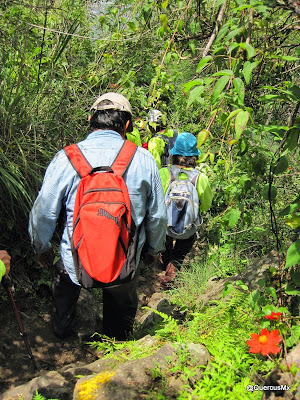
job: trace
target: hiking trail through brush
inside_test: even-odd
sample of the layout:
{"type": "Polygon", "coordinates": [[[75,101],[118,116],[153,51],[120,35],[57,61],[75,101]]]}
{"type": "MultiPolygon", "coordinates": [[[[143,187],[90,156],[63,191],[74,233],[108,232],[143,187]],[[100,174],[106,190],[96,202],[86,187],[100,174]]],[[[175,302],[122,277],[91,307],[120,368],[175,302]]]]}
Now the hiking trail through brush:
{"type": "MultiPolygon", "coordinates": [[[[97,360],[96,351],[85,342],[87,335],[87,328],[91,326],[88,317],[95,319],[95,332],[102,333],[102,325],[100,316],[102,308],[101,299],[94,294],[85,290],[81,291],[81,298],[78,302],[78,335],[67,339],[60,339],[55,336],[52,330],[50,321],[51,299],[50,289],[44,299],[39,298],[35,301],[23,291],[19,290],[13,293],[32,351],[33,355],[38,367],[36,371],[34,369],[18,327],[13,310],[5,295],[4,289],[2,289],[0,300],[1,304],[0,324],[1,328],[0,351],[0,394],[6,390],[31,380],[42,371],[58,370],[64,366],[75,363],[79,361],[87,364],[97,360]]],[[[147,305],[153,293],[160,291],[159,278],[164,272],[157,261],[141,268],[138,290],[139,302],[136,321],[146,312],[142,308],[147,305]]]]}

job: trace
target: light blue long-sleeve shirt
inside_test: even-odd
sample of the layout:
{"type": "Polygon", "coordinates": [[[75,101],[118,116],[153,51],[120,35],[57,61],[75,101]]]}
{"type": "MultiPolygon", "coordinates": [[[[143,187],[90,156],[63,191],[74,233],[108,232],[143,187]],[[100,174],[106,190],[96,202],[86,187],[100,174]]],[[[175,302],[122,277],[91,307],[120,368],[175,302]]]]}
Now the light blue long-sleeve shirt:
{"type": "MultiPolygon", "coordinates": [[[[139,264],[142,248],[147,238],[148,253],[154,255],[164,250],[166,226],[167,222],[163,189],[156,164],[150,153],[139,146],[128,168],[123,177],[128,189],[131,205],[132,218],[136,226],[140,231],[136,257],[136,265],[139,264]]],[[[80,182],[80,178],[65,154],[64,150],[60,150],[55,156],[47,168],[41,189],[31,211],[29,218],[29,233],[33,247],[37,253],[42,253],[48,250],[51,246],[50,242],[53,235],[60,212],[64,205],[66,209],[66,220],[70,235],[72,235],[72,228],[73,212],[77,188],[80,182]]],[[[104,165],[111,165],[120,149],[123,143],[123,138],[116,132],[108,130],[99,130],[93,132],[84,140],[77,144],[93,168],[104,165]]],[[[72,257],[70,242],[67,230],[65,225],[60,244],[60,252],[65,268],[73,282],[78,284],[72,257]]]]}

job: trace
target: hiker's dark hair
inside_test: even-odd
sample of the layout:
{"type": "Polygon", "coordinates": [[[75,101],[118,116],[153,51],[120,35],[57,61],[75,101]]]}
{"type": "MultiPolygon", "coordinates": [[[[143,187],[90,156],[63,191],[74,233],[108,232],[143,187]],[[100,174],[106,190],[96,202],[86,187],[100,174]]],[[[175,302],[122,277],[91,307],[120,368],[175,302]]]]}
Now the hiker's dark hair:
{"type": "Polygon", "coordinates": [[[176,165],[178,165],[184,167],[190,167],[195,168],[196,166],[196,162],[198,158],[197,156],[188,156],[174,155],[172,156],[171,157],[171,164],[176,165]]]}
{"type": "Polygon", "coordinates": [[[124,128],[128,120],[130,122],[128,127],[127,132],[131,132],[133,128],[132,119],[131,114],[126,111],[122,111],[118,110],[109,109],[107,110],[91,110],[90,128],[93,130],[104,129],[113,130],[123,135],[124,128]]]}

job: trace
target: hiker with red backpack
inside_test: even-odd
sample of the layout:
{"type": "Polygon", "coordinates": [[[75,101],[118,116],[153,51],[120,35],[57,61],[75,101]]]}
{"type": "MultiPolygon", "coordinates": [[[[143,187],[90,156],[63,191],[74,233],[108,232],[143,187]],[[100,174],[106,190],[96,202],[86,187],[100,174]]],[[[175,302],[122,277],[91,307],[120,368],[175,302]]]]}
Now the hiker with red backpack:
{"type": "Polygon", "coordinates": [[[164,191],[168,222],[167,226],[166,249],[161,255],[161,261],[166,269],[165,275],[161,278],[160,282],[163,289],[170,287],[186,255],[190,252],[199,232],[202,221],[201,212],[205,212],[209,210],[212,202],[212,193],[208,179],[205,173],[196,168],[196,163],[200,152],[197,146],[197,139],[192,133],[184,132],[177,136],[174,146],[170,152],[171,156],[171,165],[159,170],[164,191]]]}
{"type": "Polygon", "coordinates": [[[91,131],[87,138],[58,152],[47,168],[42,187],[30,213],[29,233],[40,264],[45,267],[53,264],[53,253],[50,242],[60,213],[64,208],[66,215],[65,225],[60,244],[61,259],[53,266],[53,297],[52,326],[56,335],[62,338],[74,334],[76,305],[81,287],[89,288],[94,287],[103,288],[103,334],[118,340],[126,340],[131,333],[137,308],[137,288],[138,267],[142,251],[154,256],[164,250],[166,218],[163,190],[156,164],[149,152],[124,139],[126,132],[132,130],[132,110],[129,101],[119,93],[106,93],[99,97],[92,106],[89,120],[91,131]],[[147,241],[147,249],[143,248],[147,241]]]}

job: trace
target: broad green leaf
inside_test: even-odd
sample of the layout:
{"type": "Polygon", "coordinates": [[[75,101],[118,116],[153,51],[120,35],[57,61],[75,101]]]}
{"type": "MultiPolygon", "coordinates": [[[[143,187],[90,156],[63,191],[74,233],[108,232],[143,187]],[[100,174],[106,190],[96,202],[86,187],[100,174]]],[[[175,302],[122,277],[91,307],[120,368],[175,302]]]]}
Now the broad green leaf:
{"type": "Polygon", "coordinates": [[[297,147],[300,133],[300,130],[296,128],[292,128],[286,140],[285,147],[284,145],[284,150],[288,151],[292,151],[293,150],[297,147]]]}
{"type": "MultiPolygon", "coordinates": [[[[300,325],[295,325],[291,327],[290,331],[290,335],[286,340],[286,344],[288,347],[292,347],[300,342],[300,325]]],[[[294,364],[291,366],[289,371],[292,373],[292,371],[294,364]]],[[[297,370],[298,372],[298,369],[297,370]]]]}
{"type": "Polygon", "coordinates": [[[161,38],[163,38],[165,33],[165,31],[163,27],[161,25],[157,30],[157,36],[161,38]]]}
{"type": "Polygon", "coordinates": [[[198,73],[200,73],[205,66],[212,58],[211,56],[207,56],[203,58],[202,58],[198,64],[196,71],[198,73]]]}
{"type": "Polygon", "coordinates": [[[258,101],[267,101],[276,99],[280,98],[284,99],[285,98],[281,95],[276,94],[278,95],[276,95],[270,94],[269,95],[265,95],[258,98],[258,101]]]}
{"type": "Polygon", "coordinates": [[[163,26],[164,30],[167,30],[168,26],[168,22],[167,18],[165,14],[161,14],[159,18],[160,18],[161,25],[163,26]]]}
{"type": "Polygon", "coordinates": [[[300,294],[300,289],[291,283],[288,283],[288,284],[285,290],[285,293],[292,296],[296,296],[300,294]]]}
{"type": "Polygon", "coordinates": [[[205,89],[205,86],[198,86],[192,90],[191,89],[189,98],[187,102],[187,107],[189,107],[194,101],[198,99],[198,97],[202,94],[205,89]]]}
{"type": "Polygon", "coordinates": [[[215,102],[220,94],[221,94],[223,90],[227,84],[230,78],[230,76],[223,76],[219,78],[214,87],[213,93],[212,96],[212,103],[216,103],[215,102]]]}
{"type": "Polygon", "coordinates": [[[183,27],[183,20],[180,20],[179,23],[177,21],[176,25],[176,27],[178,23],[178,28],[177,29],[179,33],[182,29],[183,27]]]}
{"type": "Polygon", "coordinates": [[[225,297],[231,293],[234,288],[234,285],[231,283],[226,282],[224,288],[222,292],[222,296],[225,297]]]}
{"type": "Polygon", "coordinates": [[[205,161],[209,155],[211,153],[201,153],[198,158],[197,163],[205,162],[205,161]]]}
{"type": "Polygon", "coordinates": [[[300,87],[296,85],[293,85],[293,86],[289,88],[295,98],[296,99],[300,100],[300,87]]]}
{"type": "Polygon", "coordinates": [[[240,147],[241,153],[245,153],[243,152],[245,151],[247,147],[246,143],[244,139],[243,138],[240,142],[240,147]]]}
{"type": "Polygon", "coordinates": [[[163,9],[166,9],[168,6],[168,0],[166,0],[161,4],[163,5],[161,5],[163,9]]]}
{"type": "Polygon", "coordinates": [[[198,133],[197,138],[197,148],[200,148],[204,142],[205,142],[209,135],[209,131],[205,129],[203,130],[202,130],[198,133]]]}
{"type": "Polygon", "coordinates": [[[236,140],[240,140],[239,139],[245,128],[248,122],[250,115],[248,111],[240,111],[237,115],[235,121],[235,126],[236,140]]]}
{"type": "Polygon", "coordinates": [[[288,268],[300,263],[300,240],[295,241],[297,242],[292,243],[290,247],[288,248],[286,258],[286,262],[285,267],[288,268]]]}
{"type": "Polygon", "coordinates": [[[243,281],[239,280],[237,282],[236,280],[236,285],[244,290],[248,290],[248,287],[243,281]]]}
{"type": "Polygon", "coordinates": [[[233,82],[234,86],[235,89],[239,99],[242,104],[244,103],[245,91],[244,83],[243,83],[242,79],[238,78],[234,78],[233,82]]]}
{"type": "Polygon", "coordinates": [[[290,275],[293,282],[296,286],[300,287],[300,269],[293,269],[290,271],[290,275]]]}
{"type": "MultiPolygon", "coordinates": [[[[269,184],[266,184],[264,187],[263,192],[262,194],[264,199],[269,201],[269,184]]],[[[272,185],[271,188],[270,194],[271,198],[271,201],[274,201],[277,195],[277,191],[276,187],[272,185]]]]}
{"type": "Polygon", "coordinates": [[[219,71],[212,75],[213,76],[233,76],[233,71],[228,69],[224,70],[219,71]]]}
{"type": "Polygon", "coordinates": [[[230,40],[239,34],[245,29],[243,28],[237,28],[239,29],[235,29],[229,32],[225,39],[225,41],[229,41],[230,40]]]}
{"type": "Polygon", "coordinates": [[[282,157],[280,157],[278,164],[276,166],[274,173],[276,175],[278,175],[284,172],[288,167],[288,161],[286,157],[284,156],[282,157]]]}
{"type": "Polygon", "coordinates": [[[199,85],[203,85],[203,80],[201,79],[197,79],[186,83],[183,85],[184,89],[184,92],[188,92],[191,88],[197,85],[197,86],[199,85]]]}
{"type": "Polygon", "coordinates": [[[257,307],[258,303],[258,301],[260,298],[260,292],[259,290],[255,290],[251,292],[249,298],[249,302],[250,306],[253,310],[257,307]]]}
{"type": "MultiPolygon", "coordinates": [[[[219,47],[213,50],[212,54],[215,55],[219,53],[220,55],[225,48],[223,47],[225,46],[219,46],[219,47]]],[[[216,58],[216,62],[217,64],[217,60],[216,58]]]]}
{"type": "Polygon", "coordinates": [[[227,214],[228,224],[229,228],[233,228],[237,223],[241,215],[241,211],[237,208],[233,209],[231,209],[227,214]]]}
{"type": "Polygon", "coordinates": [[[261,288],[265,286],[266,284],[266,283],[265,279],[260,279],[257,281],[257,285],[261,288]]]}
{"type": "Polygon", "coordinates": [[[211,165],[212,164],[214,164],[215,156],[215,154],[213,153],[209,153],[209,157],[211,165]]]}
{"type": "Polygon", "coordinates": [[[229,115],[224,122],[226,122],[234,116],[241,111],[244,111],[241,109],[235,109],[237,110],[232,111],[229,115]]]}
{"type": "Polygon", "coordinates": [[[214,81],[214,78],[210,77],[204,77],[203,80],[205,85],[207,86],[211,85],[214,81]]]}
{"type": "Polygon", "coordinates": [[[254,57],[256,53],[255,49],[250,44],[246,43],[240,43],[239,45],[242,49],[246,50],[247,56],[247,58],[248,60],[254,57]]]}
{"type": "Polygon", "coordinates": [[[130,21],[129,23],[128,21],[128,25],[131,30],[134,31],[136,30],[136,27],[134,22],[130,21]]]}
{"type": "Polygon", "coordinates": [[[229,23],[224,24],[222,27],[221,27],[215,40],[215,43],[217,43],[225,36],[228,31],[230,27],[229,23]]]}
{"type": "Polygon", "coordinates": [[[290,204],[279,213],[279,216],[282,217],[293,213],[297,211],[300,207],[300,196],[297,198],[290,204]]]}
{"type": "Polygon", "coordinates": [[[266,14],[266,13],[269,9],[268,7],[261,5],[255,7],[255,11],[260,14],[266,14]]]}
{"type": "Polygon", "coordinates": [[[227,53],[229,54],[227,55],[230,55],[232,51],[238,47],[239,47],[239,43],[234,42],[234,43],[231,44],[229,48],[227,53]]]}
{"type": "Polygon", "coordinates": [[[252,72],[259,64],[259,62],[255,62],[251,63],[250,61],[246,61],[243,68],[243,74],[246,84],[249,84],[251,80],[251,76],[252,72]]]}
{"type": "Polygon", "coordinates": [[[282,55],[284,56],[280,56],[281,59],[285,61],[295,61],[299,60],[299,58],[294,56],[282,55]]]}
{"type": "Polygon", "coordinates": [[[274,287],[267,286],[266,288],[265,286],[265,291],[270,295],[272,296],[275,301],[277,301],[277,296],[276,291],[274,287]]]}
{"type": "Polygon", "coordinates": [[[289,227],[293,229],[297,229],[300,225],[300,214],[298,213],[294,213],[289,217],[285,218],[285,222],[289,227]]]}

